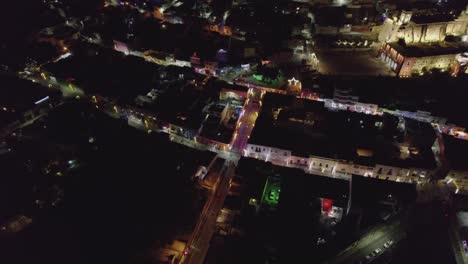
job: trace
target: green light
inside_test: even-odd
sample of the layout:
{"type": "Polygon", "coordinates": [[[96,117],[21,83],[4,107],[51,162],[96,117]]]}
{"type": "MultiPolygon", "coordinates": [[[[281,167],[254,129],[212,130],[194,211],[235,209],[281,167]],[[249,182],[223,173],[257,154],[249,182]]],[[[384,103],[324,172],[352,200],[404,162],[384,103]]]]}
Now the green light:
{"type": "Polygon", "coordinates": [[[266,182],[265,185],[262,196],[262,204],[264,204],[270,206],[275,207],[278,205],[280,198],[280,192],[281,192],[279,179],[275,178],[268,177],[266,182]]]}
{"type": "Polygon", "coordinates": [[[253,78],[254,78],[259,81],[262,81],[263,79],[263,75],[259,74],[253,74],[253,78]]]}

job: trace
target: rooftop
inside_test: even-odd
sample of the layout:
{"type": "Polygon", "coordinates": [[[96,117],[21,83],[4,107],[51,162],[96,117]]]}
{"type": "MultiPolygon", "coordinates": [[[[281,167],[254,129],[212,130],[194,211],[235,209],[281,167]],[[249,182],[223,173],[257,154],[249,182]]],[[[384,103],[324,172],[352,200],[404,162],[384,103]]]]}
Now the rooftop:
{"type": "Polygon", "coordinates": [[[417,24],[421,24],[436,23],[453,21],[456,17],[455,15],[451,14],[440,13],[438,14],[422,15],[412,16],[411,21],[417,24]]]}
{"type": "Polygon", "coordinates": [[[455,170],[464,170],[468,169],[468,165],[466,157],[468,154],[468,140],[459,139],[449,135],[444,135],[445,155],[449,162],[451,168],[455,170]]]}
{"type": "Polygon", "coordinates": [[[375,116],[343,111],[335,112],[327,110],[321,102],[299,99],[287,95],[267,94],[264,99],[263,107],[251,136],[249,143],[279,148],[292,151],[293,155],[307,157],[311,155],[323,157],[375,164],[375,163],[405,167],[411,167],[432,168],[435,164],[430,148],[435,140],[433,129],[429,133],[418,123],[409,122],[407,130],[403,131],[398,127],[398,118],[389,115],[375,116]],[[368,157],[360,156],[357,150],[364,150],[368,153],[373,153],[368,157]],[[409,147],[413,151],[408,151],[405,147],[409,147]]]}
{"type": "Polygon", "coordinates": [[[419,43],[415,45],[411,45],[403,46],[399,44],[395,42],[388,44],[399,53],[406,57],[422,57],[444,55],[455,54],[462,53],[468,51],[468,47],[467,45],[449,42],[425,43],[419,43]]]}

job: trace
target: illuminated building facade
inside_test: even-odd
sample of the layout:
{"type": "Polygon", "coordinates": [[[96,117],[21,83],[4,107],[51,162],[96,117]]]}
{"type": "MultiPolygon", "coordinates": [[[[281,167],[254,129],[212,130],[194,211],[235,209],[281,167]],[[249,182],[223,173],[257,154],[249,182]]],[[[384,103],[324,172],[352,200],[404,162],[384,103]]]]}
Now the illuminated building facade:
{"type": "Polygon", "coordinates": [[[380,58],[384,62],[400,77],[408,77],[414,74],[422,74],[426,71],[433,69],[438,69],[442,71],[449,70],[456,61],[456,56],[465,52],[466,52],[466,47],[457,45],[452,43],[434,44],[425,44],[421,43],[417,45],[407,46],[402,46],[396,43],[383,43],[379,53],[380,58]]]}
{"type": "Polygon", "coordinates": [[[378,39],[382,42],[386,41],[389,42],[396,41],[399,39],[404,39],[406,43],[411,43],[432,42],[443,41],[447,35],[460,36],[468,34],[468,13],[466,9],[457,17],[449,15],[413,16],[413,12],[402,11],[399,17],[387,18],[381,28],[378,39]]]}
{"type": "Polygon", "coordinates": [[[405,168],[380,164],[376,164],[372,166],[357,164],[350,161],[315,156],[305,157],[301,157],[292,155],[292,151],[273,147],[253,144],[249,143],[245,151],[244,156],[264,160],[275,165],[284,166],[302,169],[306,172],[319,175],[349,180],[352,174],[366,177],[370,177],[399,182],[418,183],[426,182],[428,176],[432,171],[431,169],[412,167],[405,168]]]}

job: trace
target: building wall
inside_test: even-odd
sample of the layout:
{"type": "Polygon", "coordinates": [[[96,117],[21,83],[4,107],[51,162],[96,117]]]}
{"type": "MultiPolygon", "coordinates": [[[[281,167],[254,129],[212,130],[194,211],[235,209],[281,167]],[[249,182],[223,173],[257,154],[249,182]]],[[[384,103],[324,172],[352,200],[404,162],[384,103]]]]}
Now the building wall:
{"type": "Polygon", "coordinates": [[[450,54],[446,55],[432,56],[416,58],[412,70],[415,71],[419,72],[423,70],[423,68],[430,69],[436,68],[444,70],[448,69],[451,63],[455,61],[455,58],[456,54],[450,54]]]}
{"type": "Polygon", "coordinates": [[[309,173],[322,175],[332,177],[338,177],[348,179],[352,174],[366,177],[370,177],[393,181],[414,183],[419,182],[426,182],[431,170],[416,168],[403,168],[379,164],[374,166],[370,166],[355,164],[349,161],[332,159],[323,157],[313,156],[307,157],[293,156],[291,151],[287,150],[252,144],[248,144],[244,156],[250,157],[271,162],[276,165],[285,166],[302,169],[309,173]]]}
{"type": "Polygon", "coordinates": [[[408,77],[415,73],[421,72],[425,69],[428,70],[436,68],[438,69],[445,70],[449,69],[450,65],[456,60],[455,58],[457,54],[450,54],[434,56],[418,57],[405,57],[400,54],[387,43],[384,43],[381,48],[379,52],[381,60],[392,68],[393,71],[397,73],[398,76],[404,77],[408,77]]]}
{"type": "Polygon", "coordinates": [[[404,77],[409,77],[412,75],[413,71],[414,65],[416,62],[416,58],[404,58],[404,59],[400,66],[400,71],[399,69],[398,75],[404,77]]]}
{"type": "Polygon", "coordinates": [[[379,109],[378,105],[372,104],[361,103],[356,101],[356,102],[349,101],[347,102],[340,100],[329,99],[325,99],[324,102],[324,106],[329,109],[334,110],[341,110],[350,111],[369,114],[376,115],[374,114],[379,114],[379,109]]]}
{"type": "Polygon", "coordinates": [[[252,144],[248,144],[246,149],[245,152],[244,156],[251,157],[263,160],[272,162],[273,164],[284,165],[288,164],[288,161],[291,156],[291,151],[282,149],[252,144]]]}
{"type": "Polygon", "coordinates": [[[429,171],[427,170],[416,168],[402,168],[378,164],[374,167],[373,176],[382,179],[387,179],[395,181],[408,182],[414,182],[420,180],[425,180],[429,174],[429,171]]]}
{"type": "Polygon", "coordinates": [[[468,18],[461,16],[453,21],[437,23],[417,24],[408,20],[412,17],[408,13],[402,12],[402,13],[399,19],[386,19],[379,33],[379,41],[395,41],[399,38],[404,38],[407,43],[432,42],[443,41],[447,35],[454,35],[458,36],[468,34],[468,18]]]}
{"type": "Polygon", "coordinates": [[[400,24],[397,22],[389,18],[387,18],[384,22],[382,26],[380,26],[380,30],[379,32],[378,39],[380,42],[391,41],[395,41],[397,36],[400,24]]]}

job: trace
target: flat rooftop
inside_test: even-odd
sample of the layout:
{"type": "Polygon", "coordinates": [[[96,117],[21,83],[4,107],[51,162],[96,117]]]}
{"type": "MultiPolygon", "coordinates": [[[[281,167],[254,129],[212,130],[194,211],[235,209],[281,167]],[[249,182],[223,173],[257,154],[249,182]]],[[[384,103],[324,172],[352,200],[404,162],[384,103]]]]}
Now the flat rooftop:
{"type": "Polygon", "coordinates": [[[468,51],[468,46],[462,44],[450,42],[425,43],[419,43],[415,45],[411,45],[403,46],[395,42],[389,44],[390,46],[405,57],[423,57],[434,56],[455,54],[462,53],[468,51]]]}
{"type": "Polygon", "coordinates": [[[445,135],[443,136],[445,148],[445,155],[449,162],[451,168],[457,170],[464,170],[468,169],[468,163],[466,157],[468,154],[468,140],[459,139],[449,135],[445,135]]]}
{"type": "Polygon", "coordinates": [[[417,24],[423,24],[436,23],[449,22],[454,20],[457,16],[453,14],[443,13],[439,13],[435,14],[421,15],[412,16],[411,21],[417,24]]]}
{"type": "Polygon", "coordinates": [[[435,140],[434,130],[426,130],[417,123],[406,123],[405,131],[398,127],[399,122],[397,118],[389,115],[375,116],[343,111],[337,112],[330,111],[324,107],[322,102],[299,99],[289,95],[267,94],[264,99],[263,106],[250,139],[248,143],[279,148],[292,151],[292,155],[306,157],[315,156],[352,161],[367,164],[382,164],[403,167],[433,168],[435,164],[432,152],[430,148],[435,140]]]}

